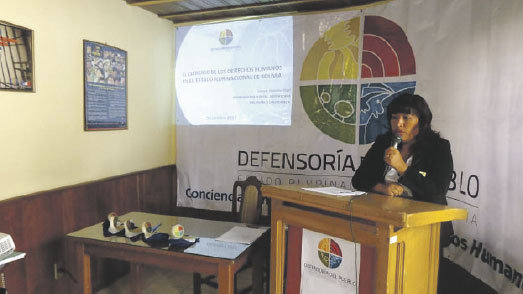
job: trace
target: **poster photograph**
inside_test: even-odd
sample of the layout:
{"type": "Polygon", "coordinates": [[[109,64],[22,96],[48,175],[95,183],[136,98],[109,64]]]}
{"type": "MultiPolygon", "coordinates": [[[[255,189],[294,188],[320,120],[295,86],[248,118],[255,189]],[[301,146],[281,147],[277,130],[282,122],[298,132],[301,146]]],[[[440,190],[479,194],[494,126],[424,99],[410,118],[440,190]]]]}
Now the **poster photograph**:
{"type": "Polygon", "coordinates": [[[127,52],[125,51],[105,44],[84,40],[83,44],[84,60],[84,118],[86,131],[107,130],[127,129],[127,52]]]}

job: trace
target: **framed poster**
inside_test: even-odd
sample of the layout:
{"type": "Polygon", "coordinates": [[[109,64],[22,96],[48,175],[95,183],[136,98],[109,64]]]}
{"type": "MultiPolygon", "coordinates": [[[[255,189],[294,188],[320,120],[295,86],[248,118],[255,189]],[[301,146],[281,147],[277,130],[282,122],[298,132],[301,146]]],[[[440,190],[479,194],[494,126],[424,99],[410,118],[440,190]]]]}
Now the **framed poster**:
{"type": "Polygon", "coordinates": [[[83,41],[84,61],[84,129],[87,131],[127,129],[127,53],[126,51],[104,44],[85,40],[83,41]]]}
{"type": "Polygon", "coordinates": [[[33,31],[29,29],[11,24],[6,22],[0,21],[0,90],[8,90],[30,92],[34,92],[33,71],[33,31]]]}

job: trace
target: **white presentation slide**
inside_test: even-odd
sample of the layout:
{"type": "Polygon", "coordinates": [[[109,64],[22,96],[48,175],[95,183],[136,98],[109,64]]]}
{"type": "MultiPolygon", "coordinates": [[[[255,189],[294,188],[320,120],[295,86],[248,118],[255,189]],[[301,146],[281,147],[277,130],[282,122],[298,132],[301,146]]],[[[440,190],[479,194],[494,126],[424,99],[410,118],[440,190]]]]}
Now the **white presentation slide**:
{"type": "Polygon", "coordinates": [[[176,30],[176,52],[175,81],[177,101],[177,124],[204,125],[291,125],[293,69],[293,43],[292,16],[281,17],[181,27],[176,30]]]}

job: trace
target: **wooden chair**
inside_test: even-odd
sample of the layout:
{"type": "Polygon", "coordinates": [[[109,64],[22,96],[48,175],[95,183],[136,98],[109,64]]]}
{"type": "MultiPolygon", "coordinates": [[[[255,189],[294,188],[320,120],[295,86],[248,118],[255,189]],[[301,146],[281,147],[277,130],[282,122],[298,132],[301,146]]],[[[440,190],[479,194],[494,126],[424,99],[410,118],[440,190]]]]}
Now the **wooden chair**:
{"type": "MultiPolygon", "coordinates": [[[[266,225],[270,224],[270,199],[263,197],[261,191],[262,183],[254,176],[249,176],[245,181],[235,181],[233,186],[232,209],[231,211],[233,220],[242,223],[252,226],[266,225]],[[267,217],[262,218],[262,204],[267,200],[268,210],[269,212],[267,217]],[[240,203],[239,210],[238,209],[238,203],[240,203]]],[[[201,294],[201,285],[205,284],[214,288],[217,288],[216,276],[212,275],[203,277],[198,273],[194,273],[193,278],[194,294],[201,294]]],[[[238,291],[235,284],[235,293],[247,293],[253,291],[252,286],[238,291]]],[[[265,277],[267,293],[269,293],[268,277],[265,277]]],[[[252,265],[249,263],[238,272],[240,272],[252,265]]],[[[269,255],[267,254],[267,259],[266,269],[269,269],[268,263],[269,259],[269,255]]],[[[269,250],[270,246],[267,243],[266,249],[269,250]]],[[[269,240],[269,236],[267,234],[267,240],[269,240]]]]}
{"type": "Polygon", "coordinates": [[[236,221],[250,225],[256,226],[260,225],[260,221],[262,210],[263,197],[261,191],[262,183],[254,176],[250,176],[244,181],[236,181],[233,186],[232,212],[235,220],[236,221]],[[238,211],[237,207],[241,197],[241,201],[239,211],[238,211]],[[240,194],[238,194],[238,189],[240,189],[240,194]]]}

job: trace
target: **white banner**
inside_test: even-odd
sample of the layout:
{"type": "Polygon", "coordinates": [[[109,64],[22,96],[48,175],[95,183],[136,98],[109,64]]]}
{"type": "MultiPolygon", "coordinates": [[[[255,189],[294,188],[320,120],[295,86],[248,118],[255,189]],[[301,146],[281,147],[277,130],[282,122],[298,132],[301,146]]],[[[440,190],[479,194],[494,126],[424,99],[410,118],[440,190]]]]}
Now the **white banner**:
{"type": "Polygon", "coordinates": [[[453,243],[445,254],[500,293],[521,293],[523,285],[523,257],[518,254],[523,238],[519,233],[519,224],[523,223],[523,214],[518,210],[523,204],[523,198],[519,197],[523,158],[523,41],[520,34],[523,27],[523,0],[396,0],[362,10],[323,14],[302,15],[293,17],[293,81],[291,126],[177,126],[178,205],[219,210],[229,210],[232,181],[256,174],[265,184],[303,184],[313,186],[349,187],[351,177],[373,140],[385,127],[384,110],[391,99],[400,92],[414,92],[426,98],[433,112],[433,128],[451,142],[455,171],[447,198],[450,206],[465,208],[470,212],[468,220],[454,222],[455,234],[453,243]]]}
{"type": "MultiPolygon", "coordinates": [[[[350,125],[332,118],[327,128],[337,140],[314,125],[306,111],[315,112],[304,108],[300,94],[300,78],[303,62],[309,49],[323,33],[322,28],[334,25],[348,17],[359,15],[359,12],[344,12],[326,20],[324,15],[316,17],[313,22],[306,18],[294,18],[292,31],[295,44],[301,44],[293,52],[293,68],[294,84],[293,88],[291,126],[259,126],[239,125],[221,126],[211,125],[199,126],[184,124],[177,124],[178,206],[182,206],[218,210],[230,210],[233,181],[255,175],[265,184],[303,184],[311,186],[325,186],[350,187],[350,178],[359,163],[358,147],[355,143],[356,98],[355,85],[341,90],[350,91],[353,107],[350,125]],[[348,136],[346,130],[353,135],[348,136]],[[340,125],[345,127],[337,130],[340,125]]],[[[274,55],[268,49],[260,58],[274,55]]],[[[247,42],[235,45],[243,48],[252,44],[247,42]]],[[[322,112],[322,118],[331,117],[328,113],[322,112]]],[[[310,100],[307,105],[312,106],[314,102],[310,100]]],[[[311,80],[302,82],[311,84],[311,80]]],[[[330,85],[330,80],[324,82],[330,85]]],[[[309,100],[314,97],[306,96],[309,100]]]]}
{"type": "Polygon", "coordinates": [[[327,235],[304,229],[303,228],[302,247],[301,270],[301,293],[305,294],[309,293],[313,294],[322,293],[337,294],[358,293],[358,272],[360,268],[360,244],[355,243],[345,240],[331,237],[327,235]]]}

